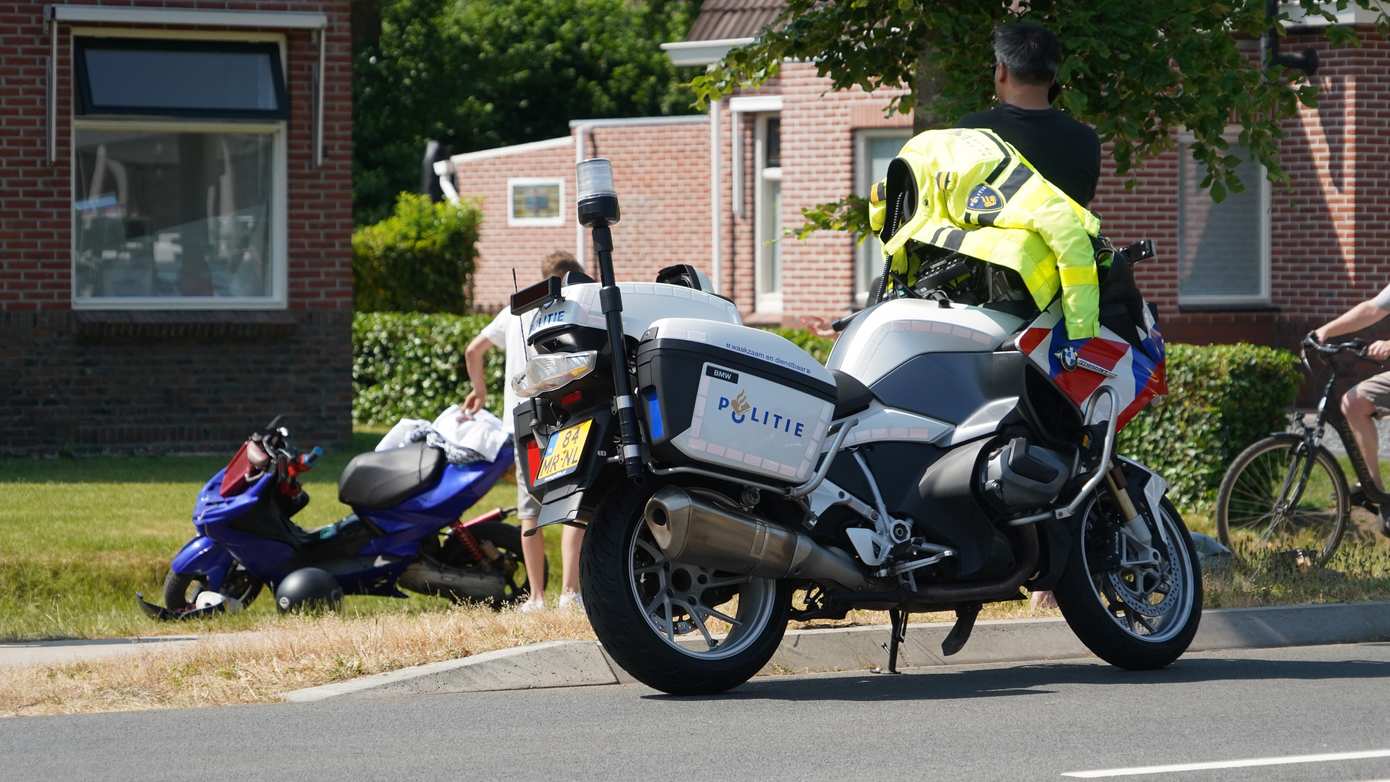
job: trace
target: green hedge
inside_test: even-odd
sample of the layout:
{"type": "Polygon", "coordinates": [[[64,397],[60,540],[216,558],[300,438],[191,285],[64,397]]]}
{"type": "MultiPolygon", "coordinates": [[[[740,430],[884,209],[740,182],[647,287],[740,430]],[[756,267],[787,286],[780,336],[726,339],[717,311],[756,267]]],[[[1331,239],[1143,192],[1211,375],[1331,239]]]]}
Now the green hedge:
{"type": "MultiPolygon", "coordinates": [[[[491,316],[379,312],[356,314],[353,325],[353,419],[357,423],[392,424],[404,417],[431,419],[451,404],[462,402],[470,388],[464,364],[464,351],[469,341],[490,322],[491,316]]],[[[488,352],[485,368],[489,387],[489,408],[500,416],[503,399],[504,353],[500,348],[488,352]]]]}
{"type": "MultiPolygon", "coordinates": [[[[1170,482],[1173,501],[1186,508],[1199,508],[1211,500],[1227,467],[1240,451],[1265,434],[1282,428],[1301,381],[1298,359],[1288,352],[1245,344],[1209,346],[1169,345],[1167,368],[1169,394],[1138,415],[1120,435],[1119,451],[1154,468],[1170,482]]],[[[402,417],[431,418],[449,404],[462,401],[469,389],[462,354],[467,344],[490,320],[489,316],[403,313],[362,313],[354,319],[354,421],[389,425],[402,417]]],[[[804,330],[780,328],[774,330],[824,362],[834,341],[804,330]]],[[[494,349],[488,355],[489,408],[500,414],[504,371],[503,351],[494,349]]]]}
{"type": "Polygon", "coordinates": [[[474,265],[481,212],[474,203],[435,203],[423,194],[401,193],[391,216],[377,223],[357,229],[352,236],[355,309],[360,312],[393,311],[466,313],[469,309],[468,284],[474,265]]]}
{"type": "Polygon", "coordinates": [[[1169,345],[1167,351],[1168,395],[1138,415],[1119,436],[1118,450],[1158,471],[1170,482],[1170,498],[1182,508],[1201,508],[1211,503],[1228,466],[1243,449],[1270,432],[1284,428],[1302,379],[1297,357],[1285,351],[1242,343],[1210,346],[1169,345]]]}

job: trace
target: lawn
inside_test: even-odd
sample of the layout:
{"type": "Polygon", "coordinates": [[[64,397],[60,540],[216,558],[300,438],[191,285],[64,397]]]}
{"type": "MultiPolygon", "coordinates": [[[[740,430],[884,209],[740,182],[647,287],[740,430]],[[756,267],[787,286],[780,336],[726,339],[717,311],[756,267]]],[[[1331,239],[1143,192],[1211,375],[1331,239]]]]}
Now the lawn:
{"type": "MultiPolygon", "coordinates": [[[[123,457],[0,460],[0,640],[109,637],[130,635],[266,629],[280,622],[265,593],[247,612],[193,625],[152,621],[139,612],[133,598],[137,590],[158,602],[169,559],[193,533],[190,514],[196,490],[230,457],[229,453],[203,456],[123,457]]],[[[1375,520],[1358,511],[1358,533],[1349,536],[1326,572],[1300,573],[1271,558],[1210,571],[1206,580],[1209,607],[1390,598],[1390,545],[1372,531],[1375,520]]],[[[295,518],[306,529],[331,523],[349,511],[336,501],[336,478],[350,456],[372,448],[382,431],[360,430],[349,448],[327,455],[305,482],[313,502],[295,518]]],[[[443,599],[412,595],[406,599],[349,596],[342,619],[443,612],[451,606],[443,599]]],[[[515,489],[509,474],[476,507],[477,513],[514,503],[515,489]]],[[[560,585],[559,534],[553,530],[547,535],[552,600],[560,585]]],[[[992,605],[986,614],[997,618],[1030,615],[1025,603],[992,605]]],[[[1193,530],[1215,534],[1207,517],[1191,513],[1186,517],[1193,530]]],[[[883,622],[884,614],[855,611],[850,622],[883,622]]]]}
{"type": "MultiPolygon", "coordinates": [[[[197,489],[228,460],[236,444],[228,444],[227,453],[206,456],[94,457],[75,459],[0,459],[0,640],[69,637],[95,637],[188,632],[194,628],[181,623],[162,623],[143,616],[133,600],[136,590],[158,603],[170,559],[195,532],[190,516],[197,489]]],[[[304,482],[313,500],[294,520],[309,529],[336,521],[350,511],[336,500],[336,477],[353,454],[372,449],[383,432],[365,429],[354,434],[350,448],[328,454],[304,482]]],[[[449,608],[443,599],[412,595],[406,600],[355,596],[346,600],[345,617],[404,612],[434,612],[449,608]]],[[[244,630],[275,621],[273,602],[265,593],[243,614],[217,618],[217,629],[244,630]]],[[[515,505],[515,486],[509,473],[474,509],[478,512],[515,505]]],[[[551,591],[558,592],[560,582],[559,533],[553,529],[547,536],[551,591]]]]}

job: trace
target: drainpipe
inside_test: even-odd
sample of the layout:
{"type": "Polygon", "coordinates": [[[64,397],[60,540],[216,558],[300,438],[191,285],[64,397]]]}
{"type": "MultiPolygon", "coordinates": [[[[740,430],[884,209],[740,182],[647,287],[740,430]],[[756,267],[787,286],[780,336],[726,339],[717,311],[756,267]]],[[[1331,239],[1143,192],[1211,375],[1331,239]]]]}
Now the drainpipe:
{"type": "MultiPolygon", "coordinates": [[[[575,158],[576,170],[579,163],[583,161],[586,147],[586,134],[590,129],[589,124],[581,124],[575,128],[574,133],[575,158]]],[[[588,269],[588,265],[585,258],[586,252],[584,229],[582,225],[576,221],[576,241],[575,258],[582,268],[588,269]]]]}
{"type": "Polygon", "coordinates": [[[711,197],[711,279],[715,294],[721,291],[721,222],[722,212],[721,193],[720,142],[720,101],[710,101],[710,163],[711,181],[710,185],[711,197]]]}

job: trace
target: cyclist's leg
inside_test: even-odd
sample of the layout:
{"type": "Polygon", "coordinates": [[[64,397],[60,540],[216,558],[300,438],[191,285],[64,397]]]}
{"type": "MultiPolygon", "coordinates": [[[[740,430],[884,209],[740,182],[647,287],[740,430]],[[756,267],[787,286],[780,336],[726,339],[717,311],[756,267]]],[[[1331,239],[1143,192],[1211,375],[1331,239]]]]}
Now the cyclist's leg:
{"type": "Polygon", "coordinates": [[[1384,491],[1379,465],[1379,441],[1374,419],[1378,410],[1390,409],[1390,372],[1378,374],[1359,383],[1348,391],[1343,397],[1341,407],[1373,478],[1377,489],[1384,491]]]}

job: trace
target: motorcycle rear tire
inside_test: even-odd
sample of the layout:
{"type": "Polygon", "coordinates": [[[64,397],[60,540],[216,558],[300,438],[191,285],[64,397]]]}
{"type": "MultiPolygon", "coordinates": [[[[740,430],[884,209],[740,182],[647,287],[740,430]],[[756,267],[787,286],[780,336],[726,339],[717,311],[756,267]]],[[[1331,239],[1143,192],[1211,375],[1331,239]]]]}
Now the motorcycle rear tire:
{"type": "Polygon", "coordinates": [[[629,490],[617,492],[594,513],[594,519],[586,531],[580,563],[583,605],[596,635],[607,652],[624,670],[646,685],[671,695],[707,695],[723,692],[743,684],[765,666],[779,646],[789,620],[792,590],[790,581],[778,581],[771,614],[758,636],[736,653],[722,659],[698,659],[676,651],[652,631],[638,604],[630,579],[630,547],[638,525],[644,524],[643,510],[655,487],[647,491],[629,490]]]}
{"type": "MultiPolygon", "coordinates": [[[[528,597],[531,589],[523,555],[521,530],[519,526],[501,521],[479,523],[469,528],[478,542],[489,542],[501,552],[514,557],[520,582],[506,578],[506,595],[499,600],[488,600],[488,605],[496,610],[518,604],[528,597]]],[[[441,548],[437,543],[432,547],[427,545],[421,554],[435,557],[440,563],[452,567],[465,567],[474,565],[476,560],[462,543],[451,537],[441,548]]],[[[444,595],[459,604],[477,599],[473,596],[462,595],[449,591],[444,595]]],[[[548,583],[548,558],[543,558],[541,567],[544,578],[539,590],[543,594],[548,583]]]]}

